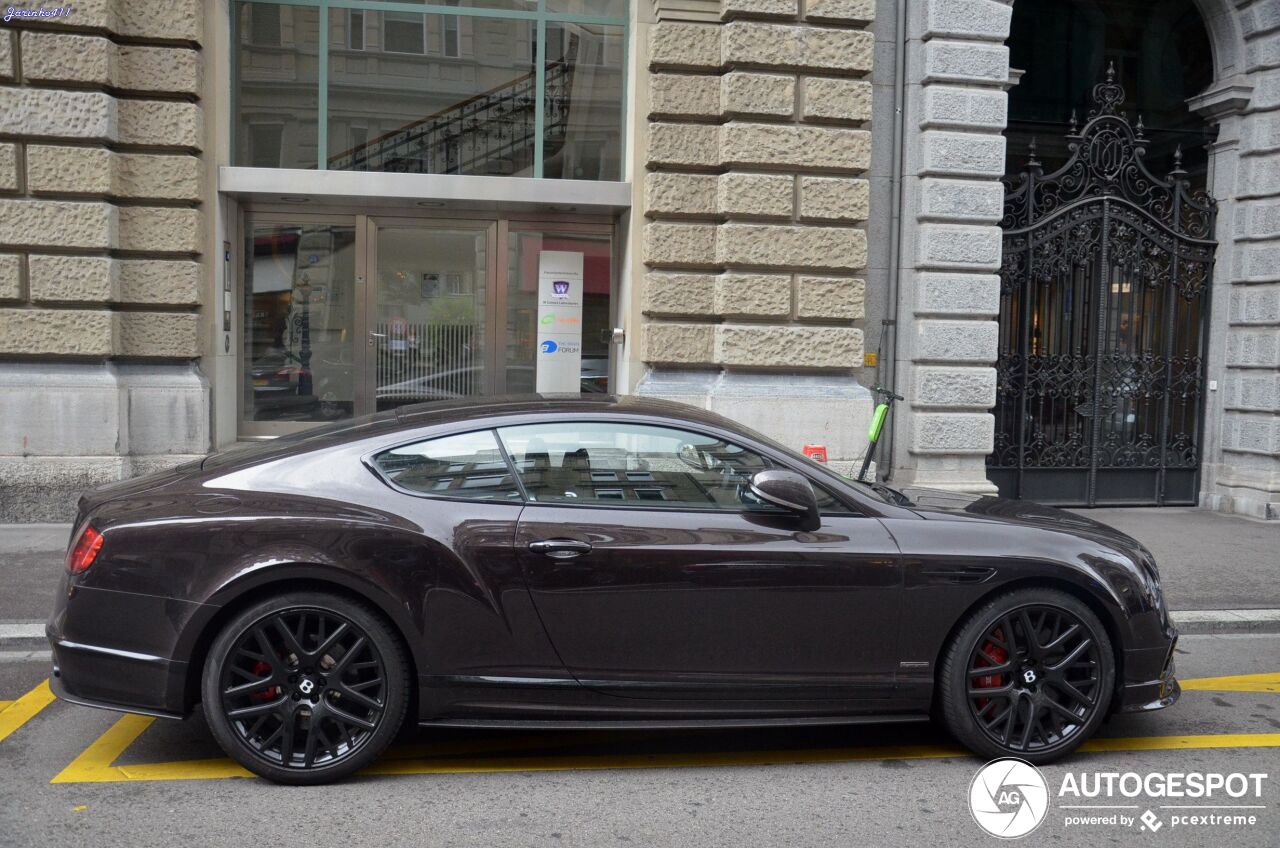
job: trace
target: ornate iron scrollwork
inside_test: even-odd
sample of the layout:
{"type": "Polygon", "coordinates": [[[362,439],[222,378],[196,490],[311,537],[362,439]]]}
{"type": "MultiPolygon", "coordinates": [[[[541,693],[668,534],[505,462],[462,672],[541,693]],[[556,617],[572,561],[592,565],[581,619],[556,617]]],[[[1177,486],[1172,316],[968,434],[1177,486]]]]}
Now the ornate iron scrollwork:
{"type": "Polygon", "coordinates": [[[1126,95],[1111,68],[1094,89],[1086,123],[1078,128],[1073,114],[1066,138],[1070,157],[1062,167],[1045,176],[1033,144],[1027,166],[1019,175],[1006,177],[1001,293],[995,448],[987,463],[993,478],[1005,493],[1021,497],[1029,487],[1038,497],[1072,503],[1133,501],[1150,474],[1150,502],[1195,499],[1193,469],[1197,469],[1208,286],[1213,268],[1215,204],[1203,191],[1192,191],[1178,151],[1167,177],[1153,175],[1144,161],[1149,141],[1140,118],[1132,125],[1121,111],[1126,95]],[[1051,492],[1058,480],[1064,481],[1061,497],[1051,492]]]}

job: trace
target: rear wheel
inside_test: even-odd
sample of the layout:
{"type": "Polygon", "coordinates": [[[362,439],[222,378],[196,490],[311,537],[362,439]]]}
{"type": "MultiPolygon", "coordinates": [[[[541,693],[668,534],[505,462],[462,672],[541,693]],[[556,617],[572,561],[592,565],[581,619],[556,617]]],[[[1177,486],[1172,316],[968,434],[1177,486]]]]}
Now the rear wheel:
{"type": "Polygon", "coordinates": [[[1101,621],[1082,601],[1060,590],[1034,588],[1015,591],[995,598],[970,616],[945,652],[939,671],[939,708],[947,728],[958,741],[987,758],[1015,756],[1036,764],[1051,762],[1072,751],[1093,734],[1106,715],[1114,687],[1115,667],[1111,643],[1101,621]]]}
{"type": "Polygon", "coordinates": [[[319,592],[298,592],[267,599],[241,612],[226,624],[211,646],[203,674],[203,708],[212,733],[228,755],[258,775],[280,783],[315,784],[341,779],[373,761],[396,735],[404,719],[409,691],[408,662],[398,636],[367,606],[341,597],[319,592]]]}

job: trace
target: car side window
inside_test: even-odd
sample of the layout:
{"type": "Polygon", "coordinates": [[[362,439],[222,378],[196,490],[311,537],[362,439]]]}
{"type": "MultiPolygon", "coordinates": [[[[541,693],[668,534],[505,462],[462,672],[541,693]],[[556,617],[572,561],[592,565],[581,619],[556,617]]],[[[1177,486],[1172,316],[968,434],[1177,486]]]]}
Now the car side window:
{"type": "MultiPolygon", "coordinates": [[[[748,484],[753,474],[774,464],[760,454],[719,438],[668,427],[628,423],[566,422],[500,428],[499,435],[532,501],[586,505],[778,511],[751,495],[748,484]]],[[[816,487],[820,505],[843,511],[841,505],[828,493],[816,487]]]]}
{"type": "Polygon", "coordinates": [[[397,486],[416,492],[442,497],[482,500],[521,501],[521,495],[505,461],[492,431],[481,431],[437,438],[399,447],[377,454],[372,462],[386,478],[397,486]]]}

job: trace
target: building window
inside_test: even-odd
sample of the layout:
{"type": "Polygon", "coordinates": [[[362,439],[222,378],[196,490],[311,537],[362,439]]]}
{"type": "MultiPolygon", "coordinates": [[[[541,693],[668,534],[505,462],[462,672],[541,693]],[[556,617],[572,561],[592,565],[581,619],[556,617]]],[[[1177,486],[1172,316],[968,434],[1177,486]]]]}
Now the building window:
{"type": "Polygon", "coordinates": [[[383,12],[383,48],[384,52],[425,55],[426,31],[425,16],[413,13],[383,12]]]}
{"type": "Polygon", "coordinates": [[[250,150],[251,161],[254,167],[281,167],[281,162],[283,126],[278,124],[258,124],[249,126],[250,150]]]}
{"type": "Polygon", "coordinates": [[[233,165],[389,172],[620,180],[626,88],[622,46],[627,36],[627,0],[502,0],[497,14],[494,0],[469,5],[459,0],[436,0],[447,12],[421,12],[357,7],[357,0],[238,0],[233,4],[236,38],[234,106],[237,110],[233,165]],[[265,120],[284,125],[284,144],[277,165],[258,150],[251,125],[265,120]],[[380,50],[384,60],[353,54],[380,50]],[[363,139],[354,138],[357,125],[366,129],[363,139]]]}
{"type": "Polygon", "coordinates": [[[348,48],[354,50],[365,50],[365,13],[361,10],[349,10],[348,17],[348,48]]]}
{"type": "Polygon", "coordinates": [[[250,42],[256,45],[267,46],[277,46],[281,45],[280,7],[258,3],[252,5],[250,16],[250,42]]]}

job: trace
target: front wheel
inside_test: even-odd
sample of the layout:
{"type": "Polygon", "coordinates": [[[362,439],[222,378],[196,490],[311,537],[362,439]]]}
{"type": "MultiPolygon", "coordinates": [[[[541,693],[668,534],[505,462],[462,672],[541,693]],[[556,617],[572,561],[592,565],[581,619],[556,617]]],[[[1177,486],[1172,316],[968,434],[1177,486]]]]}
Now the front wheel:
{"type": "Polygon", "coordinates": [[[966,620],[945,652],[939,671],[940,712],[949,731],[962,744],[986,758],[1013,756],[1038,764],[1051,762],[1071,752],[1093,734],[1105,716],[1114,690],[1115,666],[1110,638],[1096,615],[1080,600],[1060,590],[1033,588],[1011,592],[989,601],[966,620]]]}
{"type": "Polygon", "coordinates": [[[405,716],[409,687],[408,662],[401,642],[380,617],[363,604],[322,592],[295,592],[267,599],[239,613],[224,626],[211,646],[205,665],[202,690],[205,715],[213,734],[226,753],[249,770],[274,782],[293,784],[319,784],[341,779],[373,761],[396,736],[405,716]]]}

